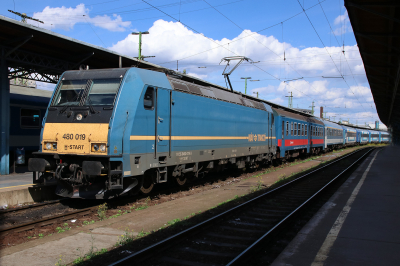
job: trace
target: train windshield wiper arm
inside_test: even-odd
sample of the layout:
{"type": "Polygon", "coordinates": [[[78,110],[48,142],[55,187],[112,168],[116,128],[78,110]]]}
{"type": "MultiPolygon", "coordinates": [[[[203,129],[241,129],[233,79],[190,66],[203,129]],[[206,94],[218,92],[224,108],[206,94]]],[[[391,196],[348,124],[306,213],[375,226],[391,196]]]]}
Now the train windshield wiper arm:
{"type": "Polygon", "coordinates": [[[96,113],[99,112],[95,110],[92,104],[92,102],[90,98],[90,95],[88,95],[87,98],[87,102],[89,106],[90,112],[92,113],[96,113]]]}

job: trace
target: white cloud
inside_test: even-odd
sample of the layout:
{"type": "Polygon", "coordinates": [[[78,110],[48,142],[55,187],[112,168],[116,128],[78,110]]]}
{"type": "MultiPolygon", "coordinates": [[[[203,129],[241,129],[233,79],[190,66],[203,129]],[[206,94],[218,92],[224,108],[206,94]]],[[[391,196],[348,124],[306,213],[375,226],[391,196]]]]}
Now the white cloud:
{"type": "Polygon", "coordinates": [[[265,87],[259,87],[261,88],[252,89],[250,92],[252,93],[250,94],[257,93],[258,91],[259,95],[274,93],[278,90],[278,88],[272,85],[269,85],[265,87]]]}
{"type": "Polygon", "coordinates": [[[339,16],[335,18],[334,23],[338,28],[335,29],[334,32],[335,35],[340,35],[344,34],[348,32],[352,32],[352,28],[350,24],[350,20],[349,19],[347,9],[344,14],[339,16]]]}
{"type": "MultiPolygon", "coordinates": [[[[230,76],[235,90],[244,91],[244,81],[239,77],[250,76],[254,79],[260,79],[260,82],[247,82],[249,95],[254,96],[253,92],[259,92],[259,97],[272,102],[287,106],[288,92],[293,91],[293,102],[295,107],[311,109],[310,106],[314,100],[316,114],[319,113],[319,107],[323,105],[326,111],[337,114],[336,122],[340,118],[353,118],[353,114],[371,110],[371,115],[376,110],[371,108],[372,95],[367,85],[362,61],[357,46],[345,46],[346,63],[342,51],[343,47],[329,47],[325,48],[313,47],[304,48],[294,47],[289,43],[285,43],[286,61],[283,61],[283,43],[273,36],[267,36],[245,30],[236,37],[231,39],[212,40],[201,34],[197,34],[179,23],[157,20],[148,30],[150,34],[143,36],[142,54],[155,56],[157,57],[148,60],[156,63],[170,62],[161,65],[175,69],[177,60],[179,60],[179,70],[186,69],[190,75],[226,86],[222,76],[223,66],[218,65],[222,57],[237,55],[244,55],[260,63],[253,65],[244,63],[230,76]],[[346,81],[357,96],[358,100],[353,96],[345,82],[341,79],[323,79],[322,76],[333,77],[341,76],[341,74],[345,75],[346,81]],[[293,80],[285,84],[283,80],[305,77],[303,79],[293,80]],[[278,80],[274,80],[265,71],[278,78],[278,80]],[[235,53],[233,53],[217,45],[222,45],[235,53]],[[352,78],[351,72],[355,75],[356,82],[352,78]],[[337,65],[332,64],[331,56],[337,65]],[[309,79],[310,75],[318,78],[309,79]],[[200,66],[207,66],[207,68],[197,68],[200,66]],[[357,81],[361,86],[355,85],[357,81]]],[[[137,56],[138,44],[138,36],[129,35],[124,39],[119,41],[110,47],[114,51],[132,56],[137,56]]],[[[359,123],[377,120],[376,112],[374,117],[359,117],[359,123]]]]}
{"type": "MultiPolygon", "coordinates": [[[[46,6],[42,12],[35,12],[33,16],[35,18],[43,21],[45,23],[39,26],[49,29],[56,29],[71,30],[78,23],[89,23],[95,26],[106,29],[112,31],[125,31],[132,23],[127,21],[124,22],[120,16],[115,14],[111,17],[106,15],[93,17],[90,17],[88,8],[85,8],[85,4],[78,4],[75,8],[62,6],[63,7],[52,7],[46,6]]],[[[30,22],[34,24],[36,22],[30,22]]]]}

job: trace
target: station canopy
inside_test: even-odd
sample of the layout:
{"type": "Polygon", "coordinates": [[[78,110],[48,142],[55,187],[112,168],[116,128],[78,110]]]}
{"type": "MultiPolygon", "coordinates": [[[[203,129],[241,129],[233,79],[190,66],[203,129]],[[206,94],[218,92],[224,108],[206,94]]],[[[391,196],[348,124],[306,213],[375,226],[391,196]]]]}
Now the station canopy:
{"type": "Polygon", "coordinates": [[[400,0],[345,0],[345,4],[363,62],[365,70],[370,86],[380,120],[389,127],[391,128],[395,140],[400,141],[400,92],[399,88],[400,68],[400,0]]]}
{"type": "MultiPolygon", "coordinates": [[[[176,77],[182,80],[204,86],[211,86],[222,90],[231,91],[226,88],[155,64],[132,57],[127,56],[108,49],[93,45],[29,24],[21,22],[0,15],[0,50],[4,51],[6,60],[8,65],[8,75],[9,79],[20,78],[52,83],[57,83],[60,75],[67,70],[78,70],[80,66],[89,66],[90,69],[100,69],[124,67],[135,67],[163,72],[170,76],[176,77]]],[[[296,110],[289,108],[267,101],[256,98],[249,95],[242,95],[247,98],[266,103],[274,107],[309,116],[296,110]]],[[[216,61],[221,60],[216,57],[216,61]]]]}

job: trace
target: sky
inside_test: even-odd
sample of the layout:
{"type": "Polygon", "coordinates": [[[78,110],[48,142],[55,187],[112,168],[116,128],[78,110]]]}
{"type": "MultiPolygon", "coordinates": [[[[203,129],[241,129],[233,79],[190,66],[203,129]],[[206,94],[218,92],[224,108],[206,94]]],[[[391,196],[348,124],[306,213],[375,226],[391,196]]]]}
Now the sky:
{"type": "MultiPolygon", "coordinates": [[[[150,33],[142,36],[142,56],[153,56],[145,59],[149,62],[180,71],[222,86],[227,86],[222,74],[226,65],[220,59],[230,56],[244,56],[252,60],[242,63],[230,76],[233,89],[245,93],[245,77],[250,77],[247,81],[247,93],[275,103],[288,106],[288,96],[293,95],[293,108],[310,109],[314,102],[316,116],[319,116],[319,110],[322,105],[327,116],[333,121],[345,120],[358,125],[372,124],[379,120],[362,61],[343,0],[152,0],[90,0],[86,1],[64,0],[53,1],[49,0],[2,0],[0,4],[0,15],[19,20],[17,16],[6,10],[11,9],[45,22],[43,24],[30,20],[30,24],[126,55],[134,57],[138,56],[138,36],[130,33],[141,31],[150,33]]],[[[38,89],[54,89],[54,84],[38,83],[38,89]]]]}

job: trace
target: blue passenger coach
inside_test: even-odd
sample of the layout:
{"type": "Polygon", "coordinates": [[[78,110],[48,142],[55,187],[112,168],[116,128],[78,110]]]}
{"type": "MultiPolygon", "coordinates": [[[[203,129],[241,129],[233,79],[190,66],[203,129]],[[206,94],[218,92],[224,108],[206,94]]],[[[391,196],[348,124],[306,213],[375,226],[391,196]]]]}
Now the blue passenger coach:
{"type": "Polygon", "coordinates": [[[272,108],[276,119],[276,144],[278,147],[279,158],[290,158],[309,153],[317,153],[323,150],[323,123],[319,120],[276,108],[272,108]]]}
{"type": "Polygon", "coordinates": [[[380,132],[375,130],[371,130],[370,133],[370,139],[371,141],[369,142],[374,143],[379,143],[380,141],[380,132]]]}
{"type": "Polygon", "coordinates": [[[345,141],[345,145],[348,146],[353,146],[357,144],[357,133],[356,129],[343,125],[342,126],[342,127],[344,131],[345,141]]]}
{"type": "Polygon", "coordinates": [[[360,143],[362,144],[366,144],[370,142],[370,132],[367,130],[363,130],[365,129],[361,130],[360,131],[360,143]]]}
{"type": "Polygon", "coordinates": [[[381,138],[381,143],[388,143],[390,140],[390,136],[388,132],[382,132],[384,131],[380,132],[381,138]]]}
{"type": "Polygon", "coordinates": [[[344,134],[344,130],[343,127],[335,123],[327,121],[324,121],[325,129],[325,148],[327,148],[331,150],[337,148],[344,146],[345,142],[344,134]]]}

